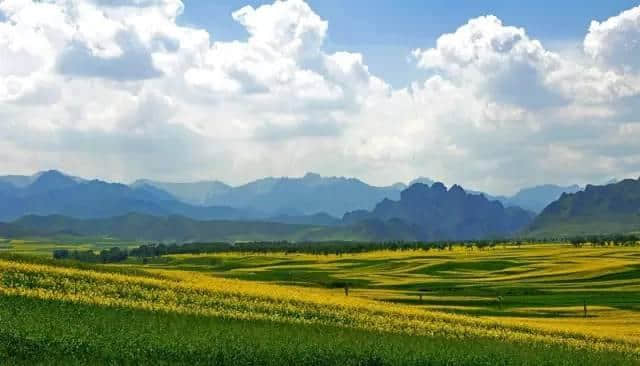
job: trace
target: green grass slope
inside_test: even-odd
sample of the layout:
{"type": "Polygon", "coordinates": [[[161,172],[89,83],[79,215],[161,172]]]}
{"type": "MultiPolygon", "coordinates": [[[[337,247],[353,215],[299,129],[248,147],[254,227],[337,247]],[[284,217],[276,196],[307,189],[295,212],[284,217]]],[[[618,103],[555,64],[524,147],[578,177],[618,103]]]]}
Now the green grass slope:
{"type": "Polygon", "coordinates": [[[567,365],[634,365],[634,359],[619,353],[588,351],[545,345],[510,343],[480,338],[462,341],[443,337],[419,337],[370,332],[323,326],[294,325],[263,321],[245,321],[117,308],[111,308],[7,296],[0,296],[0,363],[18,365],[104,365],[125,364],[148,365],[567,365]]]}

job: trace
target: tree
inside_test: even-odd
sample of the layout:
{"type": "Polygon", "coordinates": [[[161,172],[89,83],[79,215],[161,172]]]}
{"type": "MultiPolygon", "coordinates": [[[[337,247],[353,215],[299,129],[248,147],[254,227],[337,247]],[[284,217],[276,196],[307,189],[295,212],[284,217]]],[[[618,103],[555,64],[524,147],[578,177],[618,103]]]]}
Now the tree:
{"type": "Polygon", "coordinates": [[[53,251],[53,258],[56,259],[67,259],[70,257],[70,253],[69,250],[65,249],[57,249],[53,251]]]}

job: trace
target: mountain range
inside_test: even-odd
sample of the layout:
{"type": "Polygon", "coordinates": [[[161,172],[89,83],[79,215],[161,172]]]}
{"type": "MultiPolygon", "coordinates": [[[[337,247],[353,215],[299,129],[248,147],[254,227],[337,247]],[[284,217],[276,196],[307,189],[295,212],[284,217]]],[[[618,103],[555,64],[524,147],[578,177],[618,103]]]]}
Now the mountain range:
{"type": "MultiPolygon", "coordinates": [[[[240,186],[234,187],[218,181],[206,181],[190,183],[171,183],[148,180],[139,180],[133,183],[132,187],[143,185],[161,189],[171,194],[177,199],[193,205],[202,205],[225,206],[248,209],[275,215],[293,216],[310,215],[323,212],[335,217],[341,217],[348,212],[361,209],[370,210],[383,199],[399,200],[401,191],[414,184],[421,183],[430,186],[437,182],[425,177],[417,178],[406,184],[400,182],[389,186],[378,187],[367,184],[355,178],[333,177],[323,177],[314,173],[307,173],[304,177],[298,178],[283,177],[279,178],[271,177],[260,179],[240,186]]],[[[498,200],[506,206],[517,206],[537,213],[565,192],[573,193],[581,189],[578,185],[562,186],[548,184],[523,189],[511,197],[497,196],[478,191],[464,189],[469,193],[485,195],[489,200],[498,200]]]]}
{"type": "MultiPolygon", "coordinates": [[[[301,221],[291,224],[261,221],[199,220],[176,215],[157,216],[141,213],[132,213],[110,217],[82,219],[59,215],[27,215],[9,224],[0,224],[0,236],[8,238],[29,236],[52,237],[113,237],[125,240],[190,241],[285,240],[300,241],[351,240],[382,241],[389,240],[427,241],[475,239],[508,236],[523,229],[530,221],[533,214],[519,208],[505,208],[499,201],[490,201],[482,195],[469,194],[456,185],[447,190],[442,183],[435,183],[430,187],[424,184],[417,183],[402,191],[399,201],[384,199],[371,211],[361,210],[346,214],[343,220],[320,226],[301,221]]],[[[325,214],[323,220],[336,220],[325,214]]]]}
{"type": "Polygon", "coordinates": [[[547,184],[543,185],[521,189],[514,196],[508,197],[501,197],[497,199],[507,206],[516,206],[538,213],[542,211],[548,204],[556,200],[564,193],[575,193],[583,189],[577,185],[563,186],[547,184]]]}
{"type": "Polygon", "coordinates": [[[533,213],[518,207],[505,207],[498,201],[490,201],[484,195],[467,193],[462,187],[455,185],[448,189],[441,183],[435,183],[430,186],[425,184],[417,183],[402,191],[400,199],[396,201],[386,199],[381,202],[371,211],[360,210],[346,214],[343,220],[347,223],[352,223],[375,219],[383,221],[400,220],[412,226],[416,238],[427,241],[440,240],[462,240],[509,236],[522,230],[529,224],[534,217],[533,213]]]}
{"type": "Polygon", "coordinates": [[[172,183],[149,181],[137,181],[131,186],[136,187],[142,185],[152,186],[167,191],[178,199],[193,204],[212,206],[225,206],[239,208],[276,215],[295,216],[325,213],[335,217],[340,217],[346,212],[357,209],[372,209],[376,203],[385,198],[397,199],[401,190],[407,187],[401,183],[385,187],[374,187],[354,178],[334,177],[323,177],[314,173],[308,173],[302,178],[291,178],[287,177],[277,178],[270,177],[257,180],[234,188],[218,181],[190,183],[172,183]]]}
{"type": "Polygon", "coordinates": [[[217,181],[189,183],[173,183],[139,180],[129,185],[79,178],[53,170],[29,176],[0,176],[0,221],[9,222],[29,215],[50,216],[62,216],[72,219],[103,219],[126,216],[132,213],[160,218],[175,217],[198,221],[213,221],[244,222],[266,222],[310,227],[328,237],[351,237],[376,239],[435,240],[477,239],[510,235],[525,229],[539,208],[566,192],[577,192],[578,186],[563,187],[548,185],[524,189],[512,197],[492,196],[481,192],[467,191],[456,184],[448,189],[443,184],[427,178],[418,178],[407,185],[400,183],[384,187],[371,186],[355,178],[325,177],[310,172],[301,178],[265,178],[235,187],[217,181]],[[529,211],[521,207],[533,207],[529,211]]]}
{"type": "Polygon", "coordinates": [[[640,232],[640,179],[626,179],[616,183],[599,186],[593,185],[587,185],[585,190],[570,194],[564,192],[560,198],[547,206],[531,225],[527,235],[542,237],[586,235],[591,234],[634,233],[640,232]]]}
{"type": "Polygon", "coordinates": [[[97,180],[81,180],[68,176],[57,171],[48,171],[40,174],[28,185],[21,187],[14,186],[4,182],[0,187],[0,199],[3,203],[0,207],[0,220],[9,221],[29,214],[42,215],[63,215],[80,218],[96,218],[122,215],[132,212],[160,215],[181,215],[201,219],[223,219],[246,218],[253,216],[254,214],[241,209],[226,207],[210,207],[190,205],[177,200],[170,194],[151,186],[140,186],[133,188],[123,184],[115,183],[109,183],[97,180]]]}

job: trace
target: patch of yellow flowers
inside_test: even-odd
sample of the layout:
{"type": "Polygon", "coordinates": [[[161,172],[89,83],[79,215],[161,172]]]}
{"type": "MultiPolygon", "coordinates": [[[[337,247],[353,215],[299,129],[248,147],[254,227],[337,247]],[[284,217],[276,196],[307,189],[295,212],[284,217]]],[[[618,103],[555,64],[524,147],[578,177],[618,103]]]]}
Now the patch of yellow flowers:
{"type": "Polygon", "coordinates": [[[336,291],[276,285],[263,283],[216,278],[193,272],[160,270],[153,271],[154,276],[130,275],[0,260],[0,295],[24,296],[33,298],[65,301],[102,306],[127,307],[152,311],[171,312],[236,319],[259,320],[306,324],[317,324],[423,336],[440,335],[458,338],[487,337],[519,342],[537,342],[603,350],[616,350],[640,355],[640,344],[629,340],[599,337],[559,330],[548,330],[511,322],[507,323],[467,316],[449,314],[343,295],[336,291]]]}

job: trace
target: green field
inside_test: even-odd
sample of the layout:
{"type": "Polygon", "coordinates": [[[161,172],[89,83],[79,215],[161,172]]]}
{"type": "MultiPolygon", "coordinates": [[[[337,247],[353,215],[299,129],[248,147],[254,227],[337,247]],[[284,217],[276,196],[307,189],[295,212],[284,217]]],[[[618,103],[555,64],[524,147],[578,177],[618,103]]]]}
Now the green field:
{"type": "MultiPolygon", "coordinates": [[[[545,365],[640,365],[640,247],[575,248],[569,245],[549,244],[499,247],[483,250],[458,247],[442,250],[381,251],[339,255],[224,253],[157,257],[145,265],[131,258],[123,264],[95,265],[50,260],[43,256],[0,254],[0,356],[9,363],[76,364],[256,364],[377,365],[413,364],[418,365],[545,365]]],[[[45,244],[20,242],[20,253],[46,253],[45,244]]]]}
{"type": "Polygon", "coordinates": [[[452,250],[408,251],[391,251],[344,255],[266,254],[249,255],[230,253],[215,255],[178,255],[159,258],[146,267],[204,272],[216,276],[255,281],[265,281],[288,285],[324,287],[332,288],[346,283],[350,284],[350,295],[448,312],[518,321],[548,327],[571,327],[598,335],[605,328],[609,334],[639,336],[640,322],[640,248],[575,248],[568,245],[545,245],[512,246],[481,250],[456,247],[452,250]],[[587,319],[583,319],[585,301],[587,305],[587,319]]]}
{"type": "Polygon", "coordinates": [[[136,247],[141,244],[136,242],[110,238],[71,237],[59,238],[54,241],[47,239],[40,238],[18,239],[6,239],[0,238],[0,253],[25,254],[43,256],[51,256],[52,251],[56,249],[81,250],[91,250],[98,251],[115,247],[124,248],[131,248],[136,247]]]}

